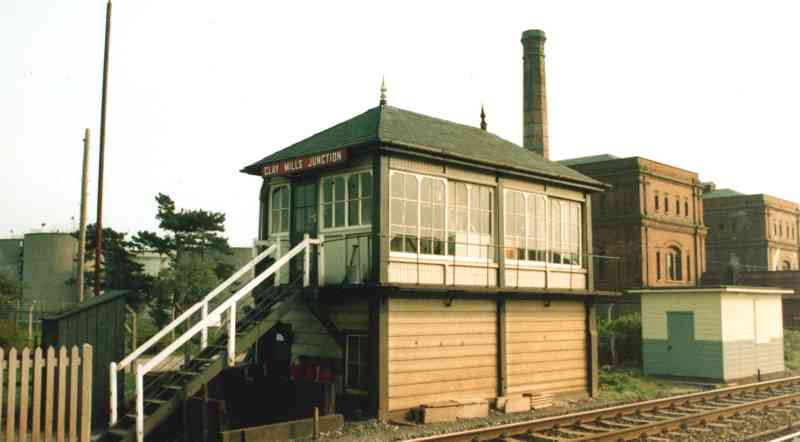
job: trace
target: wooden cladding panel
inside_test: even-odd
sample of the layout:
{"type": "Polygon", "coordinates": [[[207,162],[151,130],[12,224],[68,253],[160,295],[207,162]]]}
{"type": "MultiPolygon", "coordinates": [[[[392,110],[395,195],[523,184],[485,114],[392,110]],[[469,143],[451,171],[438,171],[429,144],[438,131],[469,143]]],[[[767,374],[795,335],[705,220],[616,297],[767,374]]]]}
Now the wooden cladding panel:
{"type": "Polygon", "coordinates": [[[362,331],[366,332],[369,328],[369,311],[368,304],[366,299],[360,299],[356,300],[350,300],[341,304],[332,305],[328,307],[328,312],[331,320],[339,331],[362,331]]]}
{"type": "Polygon", "coordinates": [[[494,398],[496,391],[496,302],[489,300],[453,300],[449,307],[444,300],[390,299],[389,309],[389,411],[400,410],[418,406],[426,402],[454,399],[494,398]]]}
{"type": "Polygon", "coordinates": [[[543,300],[508,300],[506,306],[506,326],[508,373],[508,393],[535,392],[562,393],[584,391],[588,390],[587,365],[586,313],[584,303],[576,301],[552,301],[547,307],[543,300]]]}
{"type": "Polygon", "coordinates": [[[294,335],[294,339],[291,350],[293,356],[301,355],[319,357],[338,358],[342,357],[341,352],[335,340],[330,336],[325,328],[313,314],[304,306],[297,306],[283,317],[282,321],[291,324],[294,335]]]}

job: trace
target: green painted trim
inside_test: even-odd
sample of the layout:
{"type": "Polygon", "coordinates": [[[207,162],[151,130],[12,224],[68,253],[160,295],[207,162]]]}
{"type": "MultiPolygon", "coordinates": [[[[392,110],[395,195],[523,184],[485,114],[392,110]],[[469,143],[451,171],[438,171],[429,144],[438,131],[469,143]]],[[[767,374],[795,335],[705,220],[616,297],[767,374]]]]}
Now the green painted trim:
{"type": "Polygon", "coordinates": [[[642,346],[643,369],[645,374],[652,375],[663,375],[724,380],[723,347],[722,341],[714,341],[694,340],[690,348],[685,348],[681,350],[690,357],[675,359],[676,353],[669,349],[671,341],[658,339],[643,339],[642,346]]]}

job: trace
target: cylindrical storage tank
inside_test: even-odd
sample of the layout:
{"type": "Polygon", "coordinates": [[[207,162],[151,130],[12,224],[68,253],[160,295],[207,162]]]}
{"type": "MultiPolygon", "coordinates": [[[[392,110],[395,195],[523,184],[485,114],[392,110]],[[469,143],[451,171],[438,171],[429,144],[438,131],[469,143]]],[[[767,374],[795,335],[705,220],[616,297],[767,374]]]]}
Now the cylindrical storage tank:
{"type": "Polygon", "coordinates": [[[68,281],[76,276],[77,239],[66,233],[33,233],[25,235],[24,243],[23,280],[25,285],[23,289],[23,302],[28,303],[35,301],[43,311],[53,311],[60,310],[78,303],[77,285],[67,285],[68,281]]]}

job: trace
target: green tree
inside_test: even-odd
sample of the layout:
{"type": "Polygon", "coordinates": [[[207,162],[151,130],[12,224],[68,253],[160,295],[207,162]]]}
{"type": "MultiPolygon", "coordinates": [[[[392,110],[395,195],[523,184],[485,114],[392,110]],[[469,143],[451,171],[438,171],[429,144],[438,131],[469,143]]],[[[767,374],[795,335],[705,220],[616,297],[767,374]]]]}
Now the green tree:
{"type": "MultiPolygon", "coordinates": [[[[133,295],[129,297],[129,303],[136,308],[140,306],[148,300],[153,283],[153,277],[144,273],[144,266],[134,260],[136,254],[142,252],[141,246],[137,243],[127,239],[127,235],[108,227],[103,227],[103,259],[101,263],[102,289],[107,290],[131,290],[133,295]]],[[[96,225],[90,224],[87,228],[85,251],[85,262],[90,263],[95,263],[96,225]]],[[[94,287],[94,275],[95,271],[90,264],[85,274],[85,281],[87,293],[94,287]]],[[[71,279],[68,283],[75,284],[75,280],[71,279]]],[[[78,231],[72,234],[78,238],[78,231]]]]}
{"type": "Polygon", "coordinates": [[[21,298],[22,290],[23,287],[21,282],[17,276],[13,272],[6,270],[0,270],[0,303],[5,302],[14,301],[21,298]]]}
{"type": "Polygon", "coordinates": [[[153,300],[150,313],[157,325],[163,327],[175,316],[197,302],[233,272],[233,268],[222,261],[223,257],[231,253],[227,238],[223,237],[225,214],[199,209],[188,210],[184,209],[177,210],[175,203],[168,195],[159,193],[155,198],[158,206],[156,217],[163,234],[149,231],[140,231],[134,239],[141,247],[161,253],[169,257],[170,269],[161,273],[156,280],[153,300]]]}

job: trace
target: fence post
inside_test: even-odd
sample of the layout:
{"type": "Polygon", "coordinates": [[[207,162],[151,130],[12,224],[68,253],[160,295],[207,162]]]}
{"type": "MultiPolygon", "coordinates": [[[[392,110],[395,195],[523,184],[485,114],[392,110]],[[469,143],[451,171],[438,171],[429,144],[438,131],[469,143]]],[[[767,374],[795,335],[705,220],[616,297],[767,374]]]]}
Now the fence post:
{"type": "Polygon", "coordinates": [[[39,442],[41,430],[41,408],[42,400],[41,396],[42,390],[42,370],[44,363],[44,361],[41,348],[36,348],[34,354],[33,390],[33,412],[31,428],[32,438],[32,442],[39,442]]]}
{"type": "Polygon", "coordinates": [[[14,424],[16,420],[16,383],[17,361],[17,350],[13,348],[9,351],[8,360],[8,381],[6,423],[6,441],[15,441],[15,428],[14,424]]]}
{"type": "Polygon", "coordinates": [[[28,317],[28,338],[29,346],[33,346],[34,345],[33,326],[33,312],[35,305],[35,301],[29,306],[28,317]]]}
{"type": "Polygon", "coordinates": [[[237,304],[233,303],[230,308],[229,314],[228,347],[227,351],[228,355],[228,366],[232,368],[235,364],[235,350],[236,328],[236,305],[237,304]]]}
{"type": "Polygon", "coordinates": [[[109,369],[110,402],[110,426],[113,426],[117,421],[117,407],[118,403],[117,396],[117,366],[116,362],[111,362],[109,369]]]}
{"type": "Polygon", "coordinates": [[[303,281],[303,286],[307,288],[310,284],[310,248],[309,239],[310,237],[308,233],[305,233],[303,240],[305,244],[305,248],[303,258],[303,270],[304,274],[303,281]]]}
{"type": "Polygon", "coordinates": [[[73,346],[71,350],[70,371],[70,398],[69,407],[70,411],[69,416],[69,441],[77,441],[77,413],[75,412],[78,408],[78,378],[80,359],[80,354],[77,346],[73,346]]]}
{"type": "Polygon", "coordinates": [[[20,391],[19,432],[18,434],[20,441],[27,441],[29,398],[29,385],[30,363],[30,349],[25,347],[21,353],[20,374],[20,391]]]}
{"type": "Polygon", "coordinates": [[[85,343],[82,349],[81,368],[82,366],[81,381],[81,414],[80,437],[80,442],[90,442],[91,436],[91,415],[92,393],[92,369],[93,353],[91,345],[85,343]]]}

